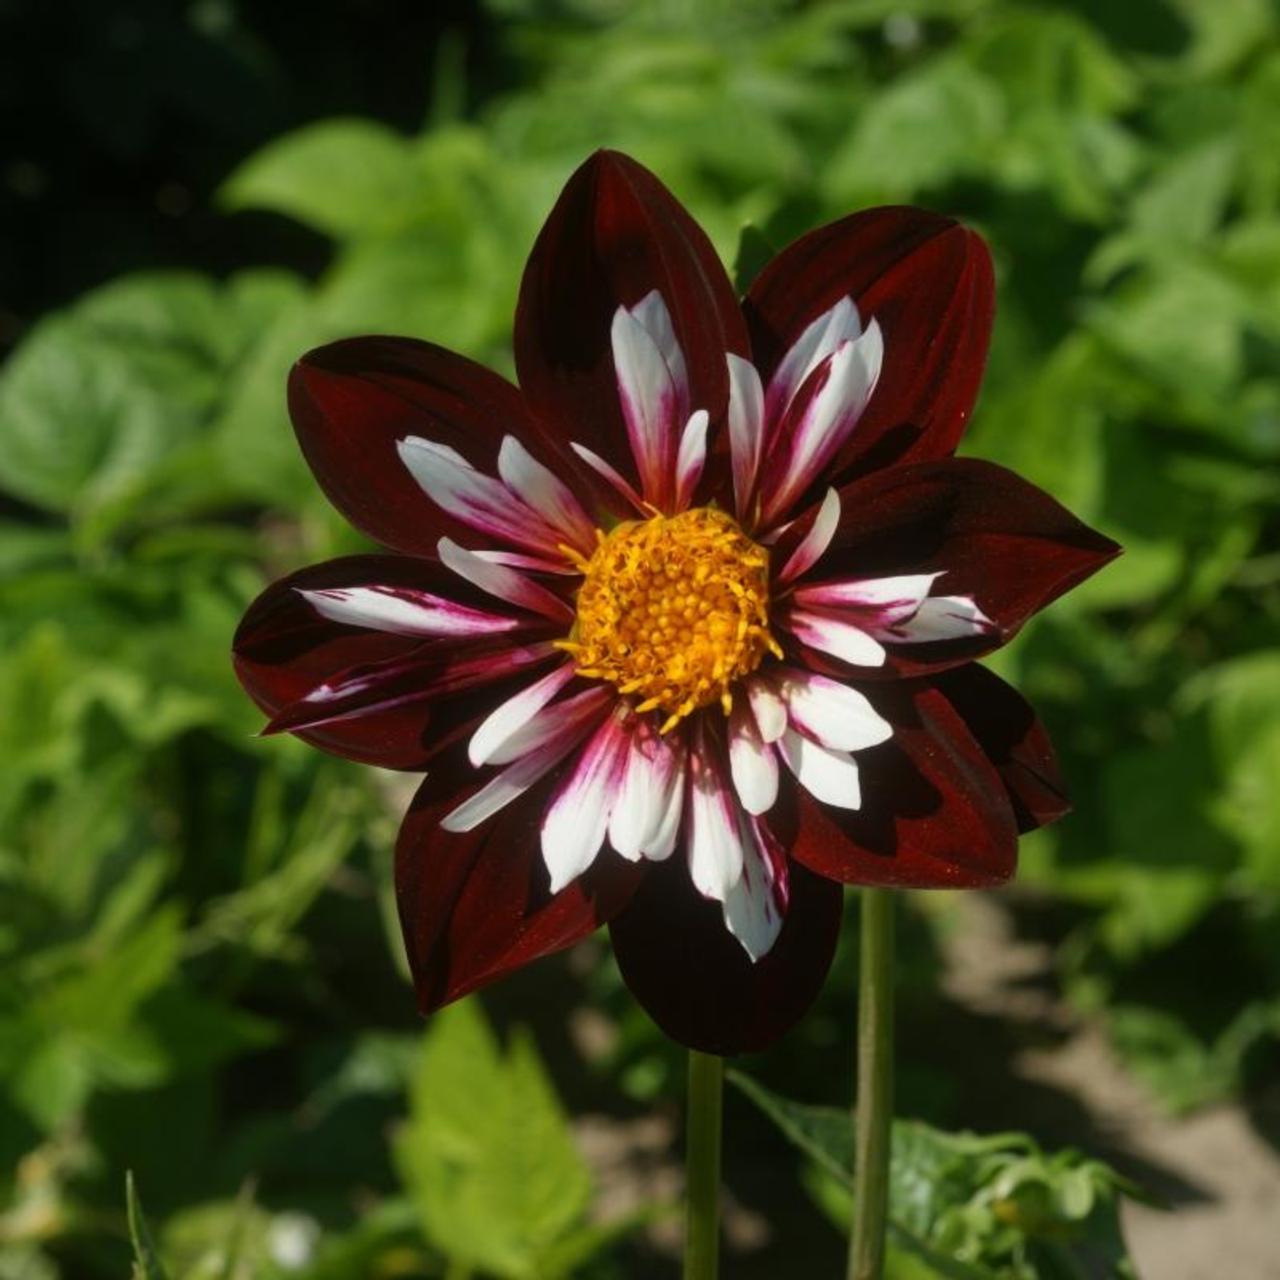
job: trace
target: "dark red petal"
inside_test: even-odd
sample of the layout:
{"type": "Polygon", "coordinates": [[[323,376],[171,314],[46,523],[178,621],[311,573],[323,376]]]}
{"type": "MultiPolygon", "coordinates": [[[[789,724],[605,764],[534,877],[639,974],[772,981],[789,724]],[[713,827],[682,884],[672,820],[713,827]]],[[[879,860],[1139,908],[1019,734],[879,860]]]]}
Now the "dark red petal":
{"type": "Polygon", "coordinates": [[[688,366],[692,407],[708,410],[713,433],[727,406],[727,352],[747,354],[746,329],[729,279],[706,235],[663,184],[645,168],[619,152],[598,151],[571,176],[535,243],[523,276],[515,325],[515,354],[520,383],[529,404],[555,430],[595,451],[625,476],[636,477],[619,404],[610,340],[611,321],[619,305],[632,306],[656,288],[665,299],[688,366]]]}
{"type": "MultiPolygon", "coordinates": [[[[236,672],[249,695],[274,720],[321,685],[351,676],[355,669],[377,667],[391,681],[378,690],[388,694],[387,704],[358,716],[299,730],[299,735],[316,746],[345,757],[390,768],[422,769],[439,747],[465,723],[506,696],[510,667],[502,661],[503,653],[549,635],[545,623],[465,647],[466,658],[494,655],[493,680],[475,694],[463,693],[440,706],[437,726],[428,735],[428,723],[435,714],[428,699],[449,689],[450,666],[465,661],[462,647],[451,641],[443,642],[354,628],[323,618],[297,591],[375,583],[422,589],[488,610],[494,603],[437,563],[403,556],[349,556],[306,568],[270,585],[250,606],[233,639],[233,655],[236,672]],[[422,699],[411,698],[414,680],[421,680],[422,699]]],[[[523,678],[533,679],[539,668],[526,665],[523,678]]]]}
{"type": "Polygon", "coordinates": [[[396,892],[406,948],[421,1010],[428,1013],[538,958],[569,947],[612,918],[628,902],[645,869],[603,849],[590,870],[554,896],[549,892],[549,877],[540,852],[539,828],[558,770],[472,832],[452,833],[441,829],[438,821],[476,786],[460,786],[470,773],[463,759],[434,770],[420,788],[401,827],[396,856],[396,892]]]}
{"type": "Polygon", "coordinates": [[[609,926],[618,965],[631,992],[666,1035],[692,1049],[723,1055],[762,1050],[778,1039],[806,1013],[822,987],[834,953],[844,906],[841,887],[793,863],[790,868],[790,901],[781,932],[770,952],[754,965],[725,925],[720,904],[701,897],[692,886],[684,859],[678,856],[653,867],[631,903],[609,926]]]}
{"type": "Polygon", "coordinates": [[[909,206],[868,209],[804,235],[776,256],[753,282],[744,303],[756,364],[766,385],[779,361],[806,326],[843,297],[853,296],[865,325],[874,318],[884,333],[885,355],[879,382],[866,410],[823,483],[838,482],[885,465],[949,456],[961,437],[978,394],[994,316],[994,280],[989,251],[980,237],[948,218],[909,206]]]}
{"type": "Polygon", "coordinates": [[[421,489],[397,454],[396,443],[408,435],[422,436],[457,450],[479,470],[494,477],[502,438],[511,434],[573,486],[578,465],[529,413],[517,389],[485,367],[433,344],[406,338],[366,337],[337,342],[308,353],[292,369],[289,381],[289,407],[302,451],[330,501],[359,530],[390,548],[433,558],[440,536],[451,536],[470,548],[478,545],[477,532],[444,513],[421,489]]]}
{"type": "MultiPolygon", "coordinates": [[[[942,571],[932,594],[971,596],[998,628],[997,634],[962,640],[910,645],[890,643],[889,674],[916,674],[958,664],[1005,643],[1035,613],[1098,570],[1121,551],[1117,544],[1079,521],[1049,495],[1002,467],[974,459],[950,459],[878,472],[841,490],[842,517],[830,547],[805,583],[942,571]]],[[[832,670],[834,660],[806,653],[806,661],[822,670],[832,670]]],[[[775,554],[783,563],[790,543],[784,538],[775,554]]],[[[860,679],[876,673],[858,667],[860,679]]]]}
{"type": "Polygon", "coordinates": [[[861,776],[862,808],[854,812],[821,805],[797,786],[780,818],[795,822],[792,857],[820,874],[846,883],[918,888],[988,887],[1008,879],[1016,865],[1017,825],[1002,780],[956,711],[942,694],[929,686],[899,684],[875,690],[875,708],[894,725],[894,736],[884,744],[856,754],[861,776]]]}
{"type": "Polygon", "coordinates": [[[970,664],[937,674],[932,680],[958,713],[999,774],[1009,796],[1021,832],[1030,831],[1059,819],[1070,811],[1071,805],[1050,738],[1029,703],[1011,686],[983,666],[970,664]]]}

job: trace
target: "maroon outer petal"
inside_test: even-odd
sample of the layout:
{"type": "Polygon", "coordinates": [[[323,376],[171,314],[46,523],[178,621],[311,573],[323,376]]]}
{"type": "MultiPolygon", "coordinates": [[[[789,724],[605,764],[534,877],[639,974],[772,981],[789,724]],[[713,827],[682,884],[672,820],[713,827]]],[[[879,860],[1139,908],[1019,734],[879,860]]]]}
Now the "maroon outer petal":
{"type": "Polygon", "coordinates": [[[636,476],[619,403],[610,339],[611,322],[619,305],[634,305],[654,288],[662,293],[687,362],[692,407],[708,410],[713,432],[725,413],[728,392],[726,352],[748,353],[746,330],[733,288],[707,236],[660,181],[640,164],[615,151],[597,151],[571,176],[535,243],[522,280],[515,322],[515,356],[521,386],[531,407],[553,429],[589,447],[629,478],[636,476]]]}
{"type": "Polygon", "coordinates": [[[923,683],[914,688],[904,685],[884,686],[875,698],[876,709],[894,725],[894,736],[885,743],[856,755],[861,775],[862,809],[853,811],[821,805],[797,786],[791,794],[795,827],[792,857],[820,874],[847,883],[917,888],[963,888],[996,885],[1012,875],[1016,862],[1017,825],[1002,779],[953,707],[939,691],[923,683]]]}
{"type": "Polygon", "coordinates": [[[330,502],[359,530],[392,549],[434,558],[439,537],[448,535],[473,548],[482,540],[475,530],[444,513],[423,491],[398,456],[395,443],[408,435],[420,435],[458,450],[477,469],[494,477],[501,438],[511,434],[575,488],[578,471],[562,442],[552,439],[528,411],[517,389],[487,368],[433,344],[406,338],[366,337],[337,342],[309,352],[294,366],[289,379],[289,407],[301,449],[330,502]]]}
{"type": "MultiPolygon", "coordinates": [[[[948,459],[878,472],[841,489],[842,516],[830,546],[805,583],[944,571],[932,594],[972,596],[996,626],[997,634],[955,641],[889,646],[890,660],[883,672],[890,675],[919,674],[963,663],[1008,641],[1031,616],[1119,555],[1119,545],[1081,522],[1047,494],[1001,466],[974,459],[948,459]]],[[[846,667],[829,657],[805,650],[805,661],[817,669],[875,679],[875,669],[846,667]]],[[[777,563],[784,563],[793,539],[784,537],[775,553],[777,563]]]]}
{"type": "Polygon", "coordinates": [[[571,946],[612,918],[630,899],[645,869],[603,849],[589,871],[553,896],[538,842],[540,823],[560,769],[477,828],[464,834],[441,830],[438,821],[473,789],[475,773],[461,757],[432,772],[419,790],[402,824],[396,852],[396,891],[405,944],[421,1010],[426,1014],[539,958],[571,946]]]}
{"type": "Polygon", "coordinates": [[[881,466],[948,456],[961,438],[978,394],[994,319],[994,278],[989,251],[980,237],[946,217],[910,207],[881,207],[860,212],[802,236],[773,259],[752,284],[744,303],[756,365],[766,385],[782,356],[809,323],[845,296],[853,296],[865,324],[874,317],[884,333],[885,353],[880,380],[864,414],[822,483],[838,483],[881,466]]]}
{"type": "MultiPolygon", "coordinates": [[[[370,555],[346,557],[305,568],[267,587],[250,606],[236,632],[232,645],[235,670],[248,694],[274,720],[317,687],[356,669],[381,665],[395,680],[393,691],[403,694],[417,679],[423,696],[360,717],[301,730],[298,735],[319,748],[355,760],[393,769],[423,769],[438,749],[508,694],[512,679],[497,679],[441,704],[440,724],[446,729],[436,738],[428,734],[434,688],[449,687],[448,666],[487,651],[497,655],[548,636],[555,630],[540,619],[528,628],[480,642],[433,641],[346,626],[322,617],[296,590],[375,583],[415,587],[486,609],[495,604],[437,563],[401,556],[370,555]]],[[[514,683],[535,679],[538,668],[526,667],[514,683]]]]}
{"type": "Polygon", "coordinates": [[[1070,811],[1071,805],[1051,740],[1029,703],[1009,684],[982,666],[970,664],[938,674],[932,681],[958,713],[999,774],[1009,797],[1021,833],[1054,822],[1070,811]]]}
{"type": "Polygon", "coordinates": [[[692,886],[684,859],[676,857],[654,867],[627,908],[611,923],[610,930],[618,966],[631,992],[667,1035],[692,1049],[723,1055],[761,1050],[778,1039],[807,1012],[823,984],[835,950],[843,908],[842,888],[794,863],[790,866],[790,902],[781,932],[770,952],[754,965],[725,925],[720,904],[701,897],[692,886]]]}

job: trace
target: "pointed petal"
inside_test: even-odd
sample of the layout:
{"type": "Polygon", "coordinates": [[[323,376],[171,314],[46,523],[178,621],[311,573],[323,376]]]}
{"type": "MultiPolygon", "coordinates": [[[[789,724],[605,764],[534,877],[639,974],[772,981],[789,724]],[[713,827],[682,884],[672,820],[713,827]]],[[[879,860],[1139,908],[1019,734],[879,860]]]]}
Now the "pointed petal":
{"type": "Polygon", "coordinates": [[[298,593],[322,616],[344,625],[419,637],[457,637],[490,635],[512,630],[521,626],[518,619],[469,608],[441,596],[409,588],[375,584],[362,586],[310,589],[298,588],[298,593]]]}
{"type": "Polygon", "coordinates": [[[883,666],[887,656],[884,646],[855,623],[844,621],[842,616],[832,611],[808,610],[793,608],[782,613],[777,618],[778,624],[789,631],[806,646],[834,656],[851,665],[873,667],[883,666]]]}
{"type": "Polygon", "coordinates": [[[827,483],[838,483],[881,466],[946,457],[954,450],[970,415],[982,376],[994,313],[994,281],[990,256],[981,239],[949,219],[918,209],[890,207],[863,211],[805,235],[773,259],[754,281],[744,302],[757,366],[767,383],[789,349],[816,319],[845,297],[852,297],[862,317],[874,317],[885,334],[885,361],[878,388],[858,426],[833,461],[827,483]]]}
{"type": "Polygon", "coordinates": [[[683,352],[676,336],[670,313],[660,292],[654,288],[631,309],[632,314],[648,333],[658,349],[669,371],[676,394],[679,417],[687,417],[690,406],[688,372],[683,352]]]}
{"type": "Polygon", "coordinates": [[[831,750],[789,727],[777,745],[784,760],[804,789],[825,804],[845,809],[858,809],[861,805],[859,765],[847,752],[831,750]]]}
{"type": "Polygon", "coordinates": [[[751,362],[731,353],[727,356],[729,381],[728,426],[736,512],[740,519],[746,518],[757,482],[764,444],[764,410],[763,391],[759,375],[751,362]]]}
{"type": "Polygon", "coordinates": [[[690,875],[697,890],[705,896],[722,902],[741,875],[743,854],[737,819],[737,805],[731,789],[704,736],[690,755],[689,788],[688,850],[690,875]]]}
{"type": "Polygon", "coordinates": [[[828,489],[821,504],[804,518],[809,520],[808,528],[775,580],[776,587],[781,588],[803,575],[818,561],[830,544],[840,520],[840,501],[838,493],[833,489],[828,489]]]}
{"type": "Polygon", "coordinates": [[[1031,706],[1019,693],[993,673],[974,663],[941,673],[933,678],[937,688],[949,701],[999,775],[1009,797],[1020,832],[1026,832],[1055,821],[1071,810],[1070,802],[1052,743],[1031,706]]]}
{"type": "Polygon", "coordinates": [[[670,371],[651,335],[625,306],[620,306],[615,313],[611,327],[611,340],[622,412],[643,498],[664,509],[669,499],[668,483],[674,461],[675,437],[676,391],[670,371]]]}
{"type": "Polygon", "coordinates": [[[610,925],[616,961],[631,992],[668,1037],[699,1051],[724,1055],[758,1051],[774,1043],[804,1015],[821,989],[833,956],[843,909],[841,887],[792,863],[789,903],[780,933],[769,951],[755,964],[726,926],[722,906],[701,898],[690,886],[680,859],[652,868],[627,908],[610,925]]]}
{"type": "MultiPolygon", "coordinates": [[[[363,715],[300,730],[299,735],[318,747],[346,757],[390,768],[422,770],[437,748],[437,734],[427,734],[435,683],[445,678],[443,667],[460,660],[455,642],[343,625],[319,613],[303,594],[346,590],[372,583],[448,600],[478,613],[486,598],[436,563],[405,556],[360,555],[305,568],[266,588],[247,610],[232,643],[236,672],[247,693],[273,721],[322,686],[342,685],[353,670],[376,669],[386,678],[361,701],[363,715]],[[406,670],[420,659],[427,670],[419,677],[406,670]]],[[[485,691],[490,705],[507,695],[500,683],[515,674],[516,666],[497,659],[499,653],[519,651],[556,633],[547,622],[531,614],[517,631],[470,639],[466,645],[481,662],[477,679],[495,681],[495,692],[485,691]]],[[[549,646],[519,669],[527,673],[552,655],[549,646]]],[[[461,723],[475,714],[469,704],[455,709],[461,723]]],[[[341,703],[329,702],[327,712],[341,711],[341,703]]]]}
{"type": "Polygon", "coordinates": [[[330,501],[362,532],[394,550],[431,557],[440,536],[465,537],[470,528],[428,500],[399,457],[396,444],[407,436],[424,436],[452,449],[483,474],[492,474],[501,437],[512,434],[533,452],[555,466],[571,485],[578,485],[578,465],[529,412],[517,390],[498,375],[469,360],[431,344],[408,339],[358,337],[312,350],[295,365],[289,376],[289,408],[302,451],[330,501]]]}
{"type": "Polygon", "coordinates": [[[544,714],[538,748],[520,753],[509,766],[494,776],[440,818],[441,828],[457,833],[470,831],[518,798],[569,755],[607,712],[609,699],[606,695],[591,701],[584,697],[570,708],[561,703],[553,714],[544,714]]]}
{"type": "Polygon", "coordinates": [[[997,635],[998,629],[969,596],[940,596],[925,599],[912,616],[877,633],[883,640],[901,644],[922,644],[997,635]]]}
{"type": "Polygon", "coordinates": [[[643,499],[631,484],[610,464],[591,450],[574,441],[570,447],[592,470],[609,484],[613,490],[638,512],[646,516],[649,514],[643,499]]]}
{"type": "Polygon", "coordinates": [[[852,299],[845,296],[808,324],[783,357],[771,379],[765,402],[765,421],[779,423],[799,389],[811,373],[845,344],[859,338],[864,330],[858,310],[852,299]]]}
{"type": "Polygon", "coordinates": [[[408,436],[398,442],[397,450],[402,461],[427,496],[435,505],[458,521],[495,542],[528,549],[545,554],[553,554],[564,536],[549,526],[498,480],[477,470],[457,451],[436,441],[421,436],[408,436]]]}
{"type": "Polygon", "coordinates": [[[764,743],[749,705],[739,699],[735,704],[729,721],[729,756],[731,773],[739,800],[748,814],[757,815],[768,812],[777,797],[779,769],[773,746],[764,743]]]}
{"type": "Polygon", "coordinates": [[[569,180],[536,241],[522,280],[515,329],[515,354],[520,383],[532,408],[543,421],[571,425],[573,436],[625,477],[630,470],[624,420],[618,399],[610,337],[611,326],[619,306],[641,312],[641,326],[654,333],[644,300],[656,289],[669,311],[673,334],[686,363],[689,409],[706,408],[714,425],[722,420],[728,396],[725,352],[747,353],[748,347],[742,315],[727,275],[706,235],[652,173],[618,152],[600,151],[588,159],[569,180]]]}
{"type": "Polygon", "coordinates": [[[759,676],[752,676],[746,683],[748,698],[763,743],[775,743],[786,730],[788,719],[785,705],[771,682],[759,676]]]}
{"type": "Polygon", "coordinates": [[[1115,543],[1080,522],[1048,495],[1000,466],[974,459],[954,459],[880,471],[841,490],[842,520],[823,564],[835,578],[898,577],[944,573],[948,597],[968,597],[996,627],[966,636],[890,648],[889,665],[894,674],[915,674],[957,665],[1010,639],[1031,615],[1098,570],[1120,551],[1115,543]]]}
{"type": "Polygon", "coordinates": [[[483,765],[536,715],[575,675],[573,662],[565,662],[545,676],[521,690],[499,706],[485,719],[470,740],[468,752],[472,764],[477,767],[483,765]]]}
{"type": "Polygon", "coordinates": [[[789,881],[787,856],[765,824],[744,815],[741,821],[744,856],[743,874],[722,905],[725,926],[741,945],[753,963],[759,962],[772,948],[780,935],[788,905],[789,881]]]}
{"type": "Polygon", "coordinates": [[[674,846],[684,785],[683,757],[678,743],[657,733],[650,720],[641,721],[632,731],[623,781],[610,819],[609,842],[621,856],[634,861],[644,855],[656,860],[669,855],[674,846]]]}
{"type": "Polygon", "coordinates": [[[569,487],[551,470],[535,458],[515,436],[505,436],[501,444],[498,457],[498,472],[506,487],[530,509],[538,514],[559,536],[560,540],[581,551],[590,552],[594,546],[594,525],[569,487]]]}
{"type": "Polygon", "coordinates": [[[829,750],[840,752],[865,750],[886,741],[892,734],[892,727],[875,709],[865,695],[847,685],[823,676],[792,667],[781,669],[774,677],[781,697],[786,704],[790,723],[803,734],[829,750]]]}
{"type": "Polygon", "coordinates": [[[883,342],[878,324],[873,320],[859,339],[841,344],[832,355],[815,369],[796,396],[768,445],[768,461],[762,486],[762,526],[772,526],[786,517],[825,470],[854,430],[875,389],[881,368],[883,342]]]}
{"type": "Polygon", "coordinates": [[[550,873],[552,892],[557,892],[580,875],[591,865],[604,841],[612,808],[619,792],[626,763],[630,737],[614,713],[605,719],[560,784],[544,818],[541,831],[541,844],[544,861],[550,873]]]}
{"type": "Polygon", "coordinates": [[[689,417],[681,438],[677,460],[674,511],[686,510],[691,504],[706,463],[707,449],[708,413],[704,410],[698,410],[689,417]]]}
{"type": "Polygon", "coordinates": [[[493,562],[446,539],[440,539],[437,550],[442,563],[472,585],[502,600],[555,621],[573,622],[574,610],[562,599],[523,573],[493,562]]]}
{"type": "Polygon", "coordinates": [[[409,962],[422,1012],[432,1011],[539,958],[561,950],[588,936],[625,906],[639,881],[640,869],[618,859],[606,859],[560,893],[552,896],[539,857],[537,826],[554,782],[547,777],[490,822],[465,833],[451,833],[440,828],[439,816],[456,803],[456,779],[446,771],[436,771],[424,781],[402,825],[396,853],[396,894],[409,962]]]}
{"type": "Polygon", "coordinates": [[[872,579],[856,579],[826,582],[798,587],[792,595],[799,606],[829,609],[847,609],[865,617],[865,621],[883,626],[891,626],[915,613],[929,594],[935,581],[943,575],[936,572],[872,579]]]}
{"type": "Polygon", "coordinates": [[[813,803],[803,792],[795,791],[793,857],[823,875],[849,883],[922,888],[987,886],[1002,882],[1012,873],[1016,859],[1017,830],[1005,789],[997,772],[946,698],[927,684],[885,684],[878,706],[895,727],[891,740],[858,757],[866,803],[857,813],[813,803]]]}

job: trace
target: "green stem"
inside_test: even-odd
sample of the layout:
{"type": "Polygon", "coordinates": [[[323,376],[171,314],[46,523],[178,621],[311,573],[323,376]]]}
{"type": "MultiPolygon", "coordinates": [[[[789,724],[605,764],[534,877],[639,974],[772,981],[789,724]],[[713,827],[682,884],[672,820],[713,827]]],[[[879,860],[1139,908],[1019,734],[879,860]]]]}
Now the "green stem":
{"type": "Polygon", "coordinates": [[[883,1274],[888,1198],[893,1069],[893,1000],[894,890],[865,887],[860,892],[861,923],[859,985],[857,1086],[853,1226],[847,1280],[880,1280],[883,1274]]]}
{"type": "Polygon", "coordinates": [[[685,1280],[715,1280],[718,1274],[719,1219],[718,1210],[720,1175],[722,1117],[723,1059],[691,1050],[689,1056],[686,1158],[687,1195],[687,1226],[683,1275],[685,1280]]]}

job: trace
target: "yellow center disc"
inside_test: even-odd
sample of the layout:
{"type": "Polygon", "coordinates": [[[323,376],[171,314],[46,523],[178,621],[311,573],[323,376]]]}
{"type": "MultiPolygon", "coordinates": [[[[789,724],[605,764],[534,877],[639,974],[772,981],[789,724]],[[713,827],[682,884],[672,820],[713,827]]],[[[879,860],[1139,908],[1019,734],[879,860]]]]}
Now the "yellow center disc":
{"type": "Polygon", "coordinates": [[[620,524],[607,534],[598,531],[599,544],[590,559],[574,556],[585,576],[577,598],[577,621],[570,639],[560,645],[574,656],[579,674],[615,683],[621,694],[636,695],[636,711],[660,710],[668,714],[661,728],[664,733],[697,708],[719,701],[727,715],[732,706],[731,685],[757,668],[767,650],[782,655],[768,628],[768,552],[747,537],[732,518],[717,509],[703,507],[676,515],[620,524]]]}

